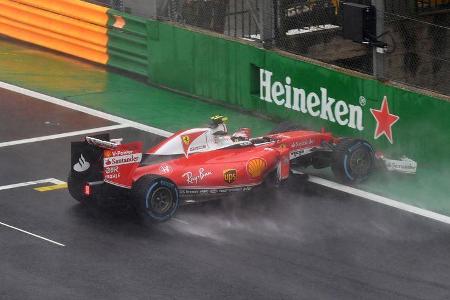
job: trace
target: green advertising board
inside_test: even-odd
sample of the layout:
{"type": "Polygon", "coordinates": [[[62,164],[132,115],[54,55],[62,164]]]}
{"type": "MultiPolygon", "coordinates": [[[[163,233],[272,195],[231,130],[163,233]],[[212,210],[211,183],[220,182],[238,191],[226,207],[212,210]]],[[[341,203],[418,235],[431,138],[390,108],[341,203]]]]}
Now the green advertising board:
{"type": "Polygon", "coordinates": [[[58,80],[58,87],[41,79],[41,73],[50,72],[52,77],[59,73],[61,79],[70,74],[70,67],[61,67],[51,60],[43,64],[44,70],[39,69],[34,55],[7,55],[9,59],[1,61],[5,70],[15,70],[3,74],[4,80],[45,91],[59,97],[61,92],[72,101],[91,106],[169,130],[202,123],[209,114],[229,114],[231,127],[242,126],[252,126],[256,134],[267,133],[270,122],[231,110],[229,106],[270,117],[276,121],[291,120],[315,130],[327,130],[338,136],[363,137],[392,159],[405,155],[419,163],[417,176],[378,175],[357,187],[361,189],[450,215],[449,155],[447,148],[450,144],[450,103],[448,99],[440,98],[375,80],[370,77],[310,61],[284,53],[260,48],[258,44],[253,44],[211,33],[198,31],[155,20],[149,20],[113,10],[108,10],[108,66],[133,74],[132,79],[103,70],[92,77],[86,75],[84,68],[74,71],[77,75],[69,80],[58,80]],[[143,83],[143,78],[153,85],[170,88],[171,92],[156,89],[143,83]],[[22,73],[17,71],[24,66],[23,61],[30,61],[31,69],[26,66],[22,73]],[[228,106],[212,105],[210,100],[228,106]],[[173,91],[181,92],[185,96],[175,95],[173,91]],[[77,96],[66,96],[74,91],[77,96]],[[202,103],[199,98],[209,100],[202,103]],[[35,73],[40,76],[28,76],[35,73]]]}
{"type": "Polygon", "coordinates": [[[389,85],[373,79],[343,72],[236,41],[205,34],[163,23],[154,22],[158,38],[149,41],[149,78],[151,82],[202,97],[226,102],[247,110],[254,111],[282,120],[289,119],[315,129],[324,128],[338,135],[363,137],[390,155],[406,155],[424,164],[448,159],[447,149],[442,145],[450,145],[450,135],[446,132],[450,127],[450,103],[444,100],[428,96],[389,85]]]}
{"type": "MultiPolygon", "coordinates": [[[[149,26],[154,38],[149,40],[149,55],[148,78],[152,83],[201,97],[233,105],[242,109],[267,115],[279,121],[291,120],[316,130],[326,129],[338,136],[360,137],[366,139],[387,157],[397,159],[406,156],[418,162],[418,171],[416,176],[403,176],[395,173],[379,174],[363,184],[359,188],[430,210],[450,214],[449,187],[449,171],[450,157],[447,148],[450,144],[450,101],[394,86],[369,77],[339,70],[271,50],[265,50],[249,44],[160,22],[153,22],[149,26]]],[[[331,174],[321,172],[320,176],[332,178],[331,174]]]]}

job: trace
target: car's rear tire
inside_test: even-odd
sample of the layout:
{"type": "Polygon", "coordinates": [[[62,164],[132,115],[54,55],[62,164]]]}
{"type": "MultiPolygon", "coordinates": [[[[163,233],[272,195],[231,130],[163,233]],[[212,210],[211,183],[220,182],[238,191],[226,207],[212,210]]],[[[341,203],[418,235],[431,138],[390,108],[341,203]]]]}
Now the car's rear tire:
{"type": "Polygon", "coordinates": [[[337,180],[348,184],[357,183],[363,181],[371,174],[374,166],[374,151],[372,146],[367,141],[360,139],[342,139],[336,146],[332,155],[331,168],[337,180]]]}
{"type": "Polygon", "coordinates": [[[147,175],[140,178],[132,187],[132,197],[138,212],[151,222],[163,222],[169,220],[175,213],[179,206],[179,196],[177,188],[173,182],[166,178],[155,175],[147,175]]]}

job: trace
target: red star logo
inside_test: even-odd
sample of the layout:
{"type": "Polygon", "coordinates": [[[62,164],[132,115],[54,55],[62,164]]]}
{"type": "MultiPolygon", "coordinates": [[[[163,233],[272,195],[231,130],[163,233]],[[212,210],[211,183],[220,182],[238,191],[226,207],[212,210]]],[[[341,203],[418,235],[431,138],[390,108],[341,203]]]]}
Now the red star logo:
{"type": "Polygon", "coordinates": [[[371,112],[375,119],[377,123],[375,131],[374,139],[378,139],[383,133],[392,145],[393,141],[392,126],[401,118],[399,116],[391,114],[389,111],[388,101],[386,95],[383,100],[382,105],[380,110],[370,109],[371,112]]]}

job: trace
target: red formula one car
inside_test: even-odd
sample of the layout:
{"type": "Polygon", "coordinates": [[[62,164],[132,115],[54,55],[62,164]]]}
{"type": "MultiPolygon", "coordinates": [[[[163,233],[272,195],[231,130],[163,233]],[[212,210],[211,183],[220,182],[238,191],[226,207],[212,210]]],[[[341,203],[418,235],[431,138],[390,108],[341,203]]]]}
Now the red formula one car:
{"type": "MultiPolygon", "coordinates": [[[[164,221],[170,218],[181,204],[191,201],[200,201],[224,196],[224,194],[249,191],[263,183],[277,185],[293,174],[292,170],[309,166],[316,168],[330,167],[338,180],[348,183],[358,182],[368,177],[372,171],[376,160],[373,147],[366,141],[360,139],[334,138],[331,133],[300,130],[291,124],[285,124],[264,136],[252,138],[250,129],[242,128],[232,135],[227,135],[226,117],[216,116],[208,128],[198,128],[179,131],[143,154],[141,141],[121,145],[121,140],[109,140],[109,136],[86,137],[85,142],[72,142],[72,161],[68,184],[69,191],[76,200],[85,203],[95,200],[126,199],[132,203],[146,216],[155,221],[164,221]]],[[[393,161],[403,166],[395,168],[408,172],[416,172],[414,162],[393,161]]]]}

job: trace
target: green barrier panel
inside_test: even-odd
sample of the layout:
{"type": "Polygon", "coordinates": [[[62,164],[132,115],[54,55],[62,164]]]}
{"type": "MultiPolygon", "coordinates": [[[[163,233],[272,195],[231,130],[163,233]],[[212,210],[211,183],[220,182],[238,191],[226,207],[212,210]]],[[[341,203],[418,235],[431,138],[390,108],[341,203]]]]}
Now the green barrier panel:
{"type": "MultiPolygon", "coordinates": [[[[450,158],[447,148],[450,144],[450,102],[385,84],[368,77],[361,77],[300,60],[293,57],[231,40],[151,20],[148,24],[148,47],[151,54],[148,68],[149,80],[154,83],[205,98],[221,101],[283,120],[290,119],[317,130],[324,128],[340,136],[363,137],[388,156],[397,159],[403,154],[419,162],[416,176],[404,176],[393,173],[380,173],[358,187],[364,190],[423,208],[450,215],[449,187],[448,183],[450,158]]],[[[317,170],[320,176],[334,180],[330,170],[317,170]]]]}
{"type": "MultiPolygon", "coordinates": [[[[282,120],[290,119],[316,130],[323,128],[339,136],[360,137],[366,139],[389,157],[397,158],[405,154],[419,163],[417,176],[406,177],[395,174],[379,175],[359,186],[364,190],[450,215],[450,209],[448,179],[450,158],[446,148],[450,143],[450,135],[446,132],[450,127],[450,102],[444,100],[385,84],[367,76],[363,77],[297,59],[289,55],[263,49],[234,40],[198,32],[153,20],[147,20],[146,25],[137,20],[128,22],[121,31],[111,30],[111,65],[140,74],[148,75],[149,82],[200,97],[224,102],[246,110],[257,112],[282,120]]],[[[319,171],[321,176],[332,179],[332,175],[319,171]]],[[[190,110],[181,111],[185,115],[191,115],[190,110]]]]}
{"type": "Polygon", "coordinates": [[[446,133],[450,125],[450,102],[390,86],[369,78],[364,78],[305,62],[271,51],[264,50],[250,45],[177,27],[169,24],[152,21],[149,25],[149,29],[156,38],[148,40],[151,57],[148,71],[151,82],[203,97],[222,101],[284,120],[291,119],[316,129],[323,127],[339,135],[363,137],[389,154],[405,154],[420,162],[448,160],[447,150],[441,145],[450,145],[450,135],[446,133]],[[272,73],[270,81],[264,79],[265,71],[272,73]],[[381,106],[385,98],[390,115],[381,106]],[[286,104],[287,90],[291,93],[290,104],[286,104]],[[297,94],[298,107],[294,107],[294,90],[297,94]],[[271,95],[265,100],[266,92],[271,95]],[[398,121],[389,120],[399,117],[398,121]],[[374,116],[378,116],[378,123],[374,116]]]}
{"type": "Polygon", "coordinates": [[[109,56],[108,65],[111,66],[147,77],[148,73],[148,59],[147,36],[147,20],[114,10],[109,10],[108,13],[109,18],[108,25],[108,52],[109,56]]]}
{"type": "Polygon", "coordinates": [[[213,37],[184,29],[180,29],[168,24],[157,22],[151,22],[148,29],[156,39],[149,39],[149,47],[151,54],[149,69],[149,77],[151,82],[169,87],[206,98],[220,100],[251,110],[257,109],[257,105],[248,100],[251,83],[249,79],[252,75],[251,64],[263,64],[265,57],[265,52],[252,46],[231,41],[217,37],[213,37]]]}

